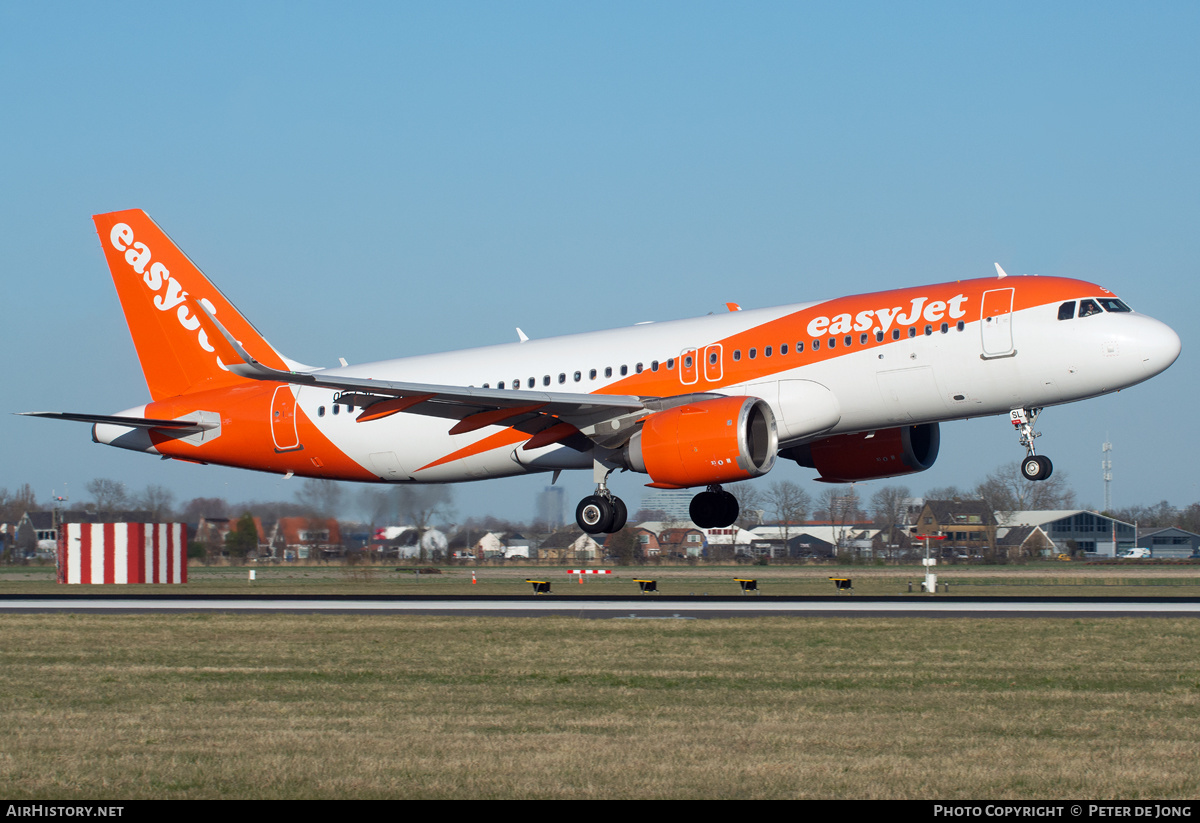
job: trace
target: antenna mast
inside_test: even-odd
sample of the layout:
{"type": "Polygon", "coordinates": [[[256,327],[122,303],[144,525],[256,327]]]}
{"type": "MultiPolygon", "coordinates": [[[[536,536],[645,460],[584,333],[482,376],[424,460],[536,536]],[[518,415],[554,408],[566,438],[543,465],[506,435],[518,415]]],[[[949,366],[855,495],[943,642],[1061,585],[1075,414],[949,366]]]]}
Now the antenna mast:
{"type": "Polygon", "coordinates": [[[1104,455],[1102,462],[1102,475],[1104,483],[1104,512],[1110,512],[1112,505],[1111,495],[1112,467],[1112,459],[1108,456],[1112,450],[1112,444],[1108,440],[1108,435],[1106,432],[1106,440],[1102,445],[1102,455],[1104,455]]]}

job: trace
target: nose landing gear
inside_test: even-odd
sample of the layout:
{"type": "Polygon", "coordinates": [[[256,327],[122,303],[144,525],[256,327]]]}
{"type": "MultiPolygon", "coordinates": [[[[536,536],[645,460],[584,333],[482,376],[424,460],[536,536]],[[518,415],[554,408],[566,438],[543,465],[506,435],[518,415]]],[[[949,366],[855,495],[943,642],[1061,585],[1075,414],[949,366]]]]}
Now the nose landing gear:
{"type": "Polygon", "coordinates": [[[1016,408],[1010,412],[1010,420],[1019,433],[1019,443],[1027,448],[1027,455],[1021,464],[1021,473],[1028,481],[1042,481],[1047,479],[1052,475],[1053,465],[1048,457],[1036,454],[1033,441],[1042,434],[1033,430],[1033,426],[1042,409],[1040,408],[1016,408]]]}

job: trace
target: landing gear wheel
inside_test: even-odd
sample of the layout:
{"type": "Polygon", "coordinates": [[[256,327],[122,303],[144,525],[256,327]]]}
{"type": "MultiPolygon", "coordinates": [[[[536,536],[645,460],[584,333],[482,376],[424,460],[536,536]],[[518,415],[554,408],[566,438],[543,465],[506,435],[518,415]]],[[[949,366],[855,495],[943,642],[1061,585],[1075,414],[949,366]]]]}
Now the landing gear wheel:
{"type": "Polygon", "coordinates": [[[740,510],[737,500],[731,493],[718,489],[701,492],[694,496],[689,507],[689,513],[692,521],[699,527],[704,529],[715,528],[723,528],[732,524],[738,517],[740,510]]]}
{"type": "Polygon", "coordinates": [[[618,497],[613,496],[611,499],[613,510],[613,515],[612,520],[605,532],[614,533],[621,531],[625,526],[627,521],[628,515],[626,504],[618,497]]]}
{"type": "Polygon", "coordinates": [[[689,506],[689,517],[698,528],[706,529],[715,527],[719,512],[719,497],[717,493],[709,491],[699,492],[694,496],[689,506]]]}
{"type": "Polygon", "coordinates": [[[721,514],[720,521],[715,525],[718,527],[727,527],[733,524],[737,520],[740,513],[740,506],[735,495],[723,490],[719,494],[721,501],[721,514]]]}
{"type": "Polygon", "coordinates": [[[1053,469],[1053,465],[1049,458],[1041,455],[1030,455],[1023,460],[1021,466],[1022,475],[1028,480],[1033,481],[1043,481],[1047,479],[1051,476],[1053,469]]]}
{"type": "Polygon", "coordinates": [[[576,512],[577,525],[587,534],[597,534],[609,531],[614,518],[614,508],[606,498],[596,495],[584,498],[578,505],[576,512]]]}

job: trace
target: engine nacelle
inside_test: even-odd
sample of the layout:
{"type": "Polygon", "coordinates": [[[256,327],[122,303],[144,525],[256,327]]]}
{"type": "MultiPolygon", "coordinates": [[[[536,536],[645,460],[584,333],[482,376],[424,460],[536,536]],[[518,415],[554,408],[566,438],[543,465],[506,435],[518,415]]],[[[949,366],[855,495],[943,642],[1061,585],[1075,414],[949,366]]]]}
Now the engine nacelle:
{"type": "Polygon", "coordinates": [[[659,488],[683,488],[738,481],[763,475],[774,465],[778,450],[778,436],[775,417],[766,401],[756,397],[736,396],[704,400],[655,413],[644,420],[641,429],[630,439],[623,452],[626,464],[633,470],[649,474],[654,481],[651,486],[659,488]]]}
{"type": "Polygon", "coordinates": [[[819,480],[827,482],[850,482],[898,476],[926,470],[934,464],[940,448],[940,430],[937,422],[876,431],[834,436],[803,445],[786,449],[780,455],[794,460],[803,467],[814,468],[820,472],[819,480]]]}

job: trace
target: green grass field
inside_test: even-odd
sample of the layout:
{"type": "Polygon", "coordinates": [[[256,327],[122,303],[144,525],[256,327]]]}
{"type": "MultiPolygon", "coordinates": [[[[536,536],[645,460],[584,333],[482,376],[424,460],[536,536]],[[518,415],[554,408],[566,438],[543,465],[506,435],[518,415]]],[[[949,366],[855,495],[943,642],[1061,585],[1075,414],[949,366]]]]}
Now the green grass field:
{"type": "MultiPolygon", "coordinates": [[[[1200,794],[1200,621],[1193,619],[921,619],[741,618],[705,621],[321,615],[9,615],[4,615],[0,651],[0,795],[12,799],[261,798],[648,798],[1190,799],[1200,794]]],[[[244,568],[193,570],[192,583],[174,592],[527,593],[524,577],[557,575],[555,592],[634,593],[633,576],[649,572],[667,593],[737,593],[732,578],[750,567],[621,569],[618,579],[569,584],[561,570],[484,569],[476,587],[462,568],[416,580],[393,569],[268,568],[251,587],[244,568]]],[[[1031,593],[1193,594],[1192,570],[1046,567],[942,570],[942,578],[961,575],[961,590],[1031,593]]],[[[766,593],[831,593],[830,575],[850,573],[858,591],[893,593],[911,575],[895,568],[755,567],[766,593]]],[[[45,569],[0,571],[2,593],[164,590],[170,587],[66,587],[47,582],[45,569]]]]}

